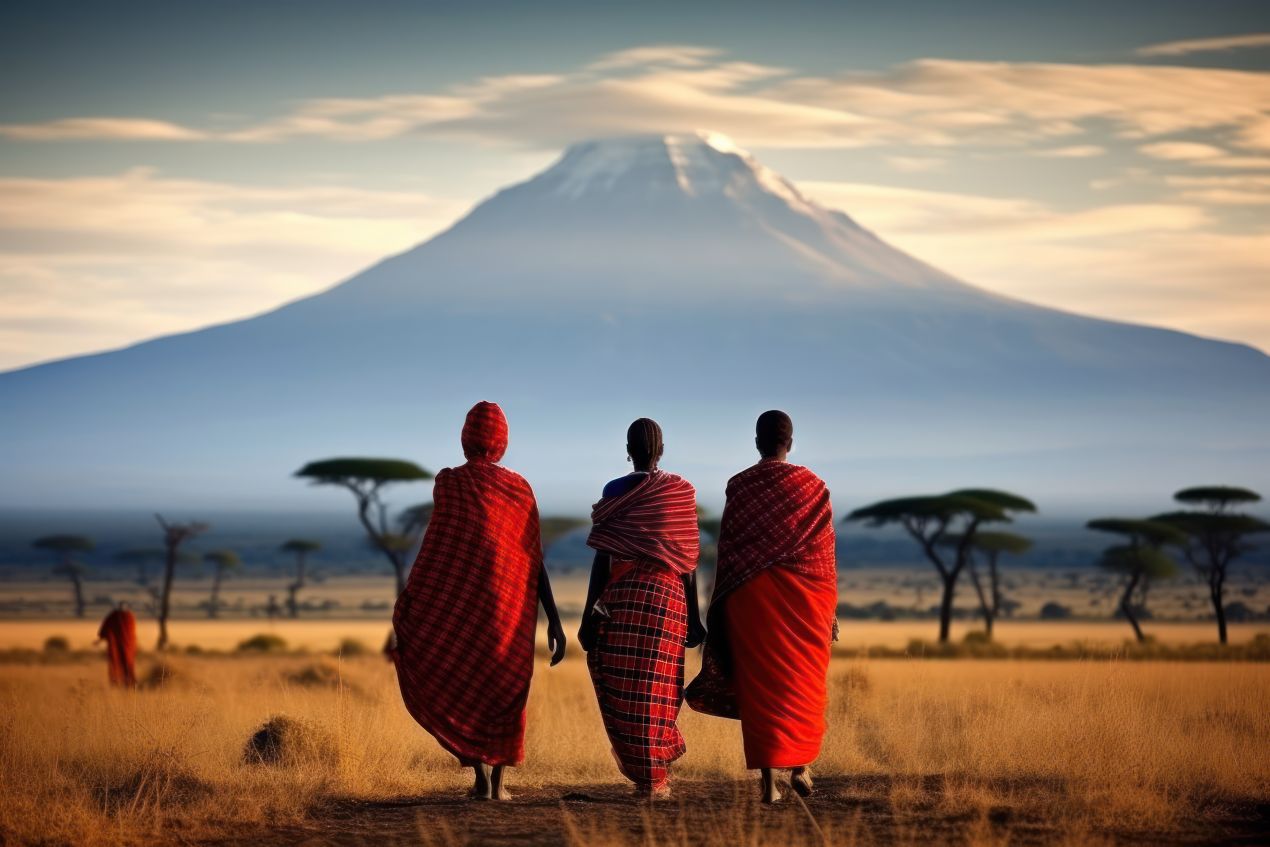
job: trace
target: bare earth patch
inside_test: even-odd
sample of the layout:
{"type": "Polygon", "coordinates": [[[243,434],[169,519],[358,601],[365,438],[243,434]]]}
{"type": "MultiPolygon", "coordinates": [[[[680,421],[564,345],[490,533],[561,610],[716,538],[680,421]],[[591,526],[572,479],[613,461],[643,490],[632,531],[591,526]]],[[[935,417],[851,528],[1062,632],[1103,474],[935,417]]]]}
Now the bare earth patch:
{"type": "MultiPolygon", "coordinates": [[[[1200,819],[1166,829],[1086,830],[1036,811],[1024,812],[1005,806],[954,809],[947,806],[943,776],[914,779],[819,777],[816,794],[805,802],[791,793],[778,807],[764,807],[757,801],[755,781],[677,784],[673,799],[652,804],[634,801],[626,788],[609,784],[580,787],[549,787],[519,790],[511,804],[475,803],[449,793],[378,801],[334,801],[311,810],[311,818],[303,824],[274,828],[246,828],[232,835],[198,843],[209,845],[488,845],[492,847],[580,847],[593,844],[616,845],[787,845],[847,844],[874,845],[1046,845],[1065,844],[1180,845],[1262,845],[1270,835],[1270,805],[1216,806],[1200,819]],[[897,808],[895,791],[924,793],[926,800],[897,808]]],[[[1062,785],[1039,786],[1033,781],[1013,786],[999,782],[989,788],[996,793],[1020,793],[1061,802],[1062,785]]]]}

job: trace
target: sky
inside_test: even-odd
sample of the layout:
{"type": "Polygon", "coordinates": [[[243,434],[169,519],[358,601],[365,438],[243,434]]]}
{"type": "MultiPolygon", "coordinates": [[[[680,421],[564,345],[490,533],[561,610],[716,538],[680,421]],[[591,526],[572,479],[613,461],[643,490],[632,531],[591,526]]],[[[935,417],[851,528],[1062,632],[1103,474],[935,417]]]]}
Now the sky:
{"type": "Polygon", "coordinates": [[[488,195],[549,165],[569,143],[591,137],[704,129],[722,132],[823,204],[840,208],[894,244],[977,285],[1048,306],[1236,340],[1270,351],[1270,5],[1264,2],[856,3],[336,3],[294,2],[3,4],[0,13],[0,253],[0,370],[117,346],[249,315],[331,286],[381,258],[428,239],[488,195]]]}

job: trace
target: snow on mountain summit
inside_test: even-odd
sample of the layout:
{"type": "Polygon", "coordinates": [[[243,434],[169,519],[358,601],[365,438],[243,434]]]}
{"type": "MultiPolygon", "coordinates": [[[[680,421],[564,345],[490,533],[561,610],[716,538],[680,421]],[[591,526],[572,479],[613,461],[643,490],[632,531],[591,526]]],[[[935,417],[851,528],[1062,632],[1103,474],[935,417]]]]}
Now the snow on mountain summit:
{"type": "Polygon", "coordinates": [[[556,193],[576,199],[591,192],[611,192],[637,180],[646,191],[675,190],[690,196],[726,195],[738,200],[757,190],[779,196],[794,209],[807,213],[817,208],[780,175],[762,165],[725,135],[705,130],[691,133],[624,136],[582,142],[569,147],[557,164],[538,178],[552,182],[556,193]]]}

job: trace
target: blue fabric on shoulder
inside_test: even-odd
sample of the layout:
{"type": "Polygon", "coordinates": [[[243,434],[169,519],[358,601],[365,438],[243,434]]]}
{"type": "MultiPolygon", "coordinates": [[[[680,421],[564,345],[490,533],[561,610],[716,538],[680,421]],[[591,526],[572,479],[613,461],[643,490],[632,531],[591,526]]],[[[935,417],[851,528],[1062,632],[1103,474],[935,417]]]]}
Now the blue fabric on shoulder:
{"type": "Polygon", "coordinates": [[[641,472],[637,471],[622,477],[612,480],[605,485],[602,494],[604,498],[620,496],[633,488],[641,481],[648,476],[648,472],[641,472]]]}

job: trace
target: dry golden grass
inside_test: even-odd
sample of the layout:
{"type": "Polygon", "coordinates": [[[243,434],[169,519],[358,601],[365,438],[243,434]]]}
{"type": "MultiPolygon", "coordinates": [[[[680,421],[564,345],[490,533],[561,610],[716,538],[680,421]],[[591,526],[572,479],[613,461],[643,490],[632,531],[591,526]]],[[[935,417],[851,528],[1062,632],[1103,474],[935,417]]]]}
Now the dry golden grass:
{"type": "Polygon", "coordinates": [[[0,666],[0,843],[90,844],[233,840],[285,843],[279,833],[315,833],[336,843],[490,844],[474,821],[495,821],[514,843],[639,844],[963,843],[1104,843],[1127,834],[1148,842],[1199,837],[1270,797],[1270,666],[1243,664],[834,661],[830,730],[818,768],[825,789],[806,806],[766,818],[753,802],[750,785],[732,786],[743,774],[738,725],[686,711],[681,721],[690,749],[674,772],[681,797],[692,797],[695,785],[724,784],[664,814],[618,801],[595,804],[595,796],[616,797],[619,785],[583,664],[576,654],[560,668],[538,667],[531,703],[527,762],[512,777],[527,806],[446,805],[465,788],[465,775],[403,711],[390,666],[373,656],[352,661],[310,657],[175,657],[171,674],[138,693],[107,690],[101,664],[0,666]],[[315,731],[309,743],[283,766],[242,764],[243,744],[266,719],[281,714],[307,722],[315,731]]]}
{"type": "MultiPolygon", "coordinates": [[[[387,614],[378,618],[365,620],[283,619],[272,621],[257,618],[209,620],[205,618],[177,619],[170,623],[172,641],[178,647],[194,645],[210,650],[232,650],[240,641],[264,631],[282,636],[293,649],[333,650],[342,638],[355,638],[375,650],[382,644],[391,626],[387,614]]],[[[1042,649],[1079,643],[1115,648],[1133,637],[1127,622],[1109,621],[1004,621],[997,624],[995,640],[1002,645],[1042,649]]],[[[937,620],[886,621],[841,620],[840,650],[858,650],[873,648],[903,649],[914,640],[933,641],[938,633],[937,620]]],[[[73,649],[88,648],[95,639],[100,620],[48,619],[0,620],[0,648],[39,649],[50,635],[65,636],[73,649]]],[[[1214,623],[1152,622],[1146,625],[1147,634],[1165,645],[1217,643],[1214,623]]],[[[1265,622],[1231,625],[1230,643],[1244,644],[1270,629],[1265,622]]],[[[141,649],[152,649],[157,639],[157,622],[143,615],[137,622],[141,649]]],[[[983,630],[980,621],[954,621],[952,640],[959,642],[969,633],[983,630]]]]}

